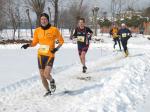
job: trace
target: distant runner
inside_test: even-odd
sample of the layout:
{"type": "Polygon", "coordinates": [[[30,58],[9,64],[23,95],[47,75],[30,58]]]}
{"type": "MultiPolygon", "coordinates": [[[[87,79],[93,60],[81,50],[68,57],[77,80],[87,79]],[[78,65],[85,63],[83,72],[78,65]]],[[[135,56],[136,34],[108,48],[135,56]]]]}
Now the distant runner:
{"type": "Polygon", "coordinates": [[[83,71],[81,72],[85,73],[87,69],[87,67],[85,63],[85,56],[88,50],[90,42],[89,42],[91,39],[93,33],[91,29],[85,26],[85,20],[84,18],[80,18],[78,21],[78,26],[75,30],[74,34],[73,35],[74,38],[77,38],[78,51],[79,53],[80,60],[83,66],[83,71]]]}
{"type": "Polygon", "coordinates": [[[129,54],[127,46],[127,43],[129,38],[132,37],[131,31],[128,29],[124,23],[121,24],[121,29],[119,30],[118,35],[120,36],[122,45],[124,50],[125,56],[126,58],[129,54]]]}

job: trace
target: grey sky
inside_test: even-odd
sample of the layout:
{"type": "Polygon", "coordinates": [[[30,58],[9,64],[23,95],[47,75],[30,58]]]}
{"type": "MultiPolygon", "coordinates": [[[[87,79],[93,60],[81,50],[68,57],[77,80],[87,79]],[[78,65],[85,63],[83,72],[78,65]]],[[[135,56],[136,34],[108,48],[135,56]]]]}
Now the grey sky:
{"type": "MultiPolygon", "coordinates": [[[[108,12],[112,9],[110,9],[111,0],[84,0],[83,4],[85,4],[90,8],[95,7],[93,6],[98,6],[99,7],[105,11],[109,11],[108,12]]],[[[142,8],[150,6],[150,0],[121,0],[125,2],[125,4],[131,5],[132,4],[134,5],[132,6],[136,9],[144,9],[142,8]]],[[[68,7],[69,5],[68,1],[69,2],[75,2],[76,1],[77,2],[81,0],[59,0],[61,1],[60,4],[62,3],[65,7],[68,7]]]]}
{"type": "MultiPolygon", "coordinates": [[[[85,0],[83,1],[83,5],[84,5],[88,6],[89,12],[92,13],[92,11],[90,11],[94,6],[95,8],[95,6],[100,8],[99,12],[99,16],[100,15],[104,12],[106,11],[110,16],[111,12],[111,0],[85,0]]],[[[149,6],[150,6],[150,0],[122,0],[122,6],[125,10],[127,7],[128,6],[132,7],[136,10],[140,10],[144,9],[149,6]]],[[[82,0],[60,0],[59,5],[63,7],[63,9],[67,8],[68,7],[72,5],[70,4],[77,2],[79,5],[79,2],[82,0]]]]}
{"type": "MultiPolygon", "coordinates": [[[[89,7],[88,9],[91,10],[93,7],[98,6],[100,8],[99,13],[100,11],[102,12],[107,11],[109,14],[111,11],[111,7],[110,3],[111,5],[111,0],[84,0],[83,5],[85,5],[89,7]]],[[[121,0],[123,1],[127,1],[128,5],[129,4],[133,1],[137,1],[133,3],[133,7],[136,9],[142,9],[147,7],[150,6],[150,0],[121,0]]],[[[81,0],[59,0],[59,7],[60,5],[59,9],[61,9],[61,7],[64,9],[70,6],[71,6],[71,4],[75,2],[79,2],[81,0]]],[[[54,10],[53,6],[49,5],[51,4],[49,3],[48,2],[45,8],[45,12],[47,12],[47,7],[49,6],[51,7],[52,15],[53,17],[54,15],[54,10]]],[[[25,13],[26,7],[25,9],[24,4],[20,5],[23,15],[26,16],[25,13]]],[[[33,19],[37,18],[36,17],[35,13],[31,12],[32,14],[33,19]]],[[[91,11],[90,11],[91,13],[93,12],[91,11]]]]}

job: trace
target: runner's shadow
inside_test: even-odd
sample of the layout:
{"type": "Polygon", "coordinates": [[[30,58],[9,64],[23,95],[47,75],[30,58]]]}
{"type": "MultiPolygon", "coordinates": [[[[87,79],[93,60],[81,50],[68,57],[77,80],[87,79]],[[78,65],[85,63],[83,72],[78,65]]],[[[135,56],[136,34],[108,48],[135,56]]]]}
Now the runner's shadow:
{"type": "Polygon", "coordinates": [[[145,54],[136,54],[132,55],[129,55],[129,57],[140,57],[144,55],[145,54]]]}
{"type": "Polygon", "coordinates": [[[94,84],[96,85],[80,88],[82,89],[72,90],[66,90],[62,92],[61,92],[57,94],[61,96],[64,95],[69,95],[74,96],[80,94],[82,94],[87,91],[98,88],[102,88],[103,86],[103,84],[94,84]]]}
{"type": "Polygon", "coordinates": [[[124,66],[120,66],[116,67],[109,67],[99,70],[102,71],[109,71],[113,70],[117,69],[115,70],[122,68],[124,66]]]}

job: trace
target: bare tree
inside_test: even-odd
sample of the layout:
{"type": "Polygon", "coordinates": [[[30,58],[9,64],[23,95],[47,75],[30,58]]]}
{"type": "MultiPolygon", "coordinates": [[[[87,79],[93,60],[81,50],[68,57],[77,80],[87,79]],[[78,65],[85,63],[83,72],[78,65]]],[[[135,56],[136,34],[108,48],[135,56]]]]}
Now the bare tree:
{"type": "Polygon", "coordinates": [[[5,8],[4,6],[4,12],[6,15],[13,29],[13,39],[15,39],[15,35],[18,25],[19,18],[18,13],[20,12],[17,11],[18,9],[15,3],[13,2],[15,1],[9,0],[5,0],[6,4],[7,3],[5,8]]]}
{"type": "Polygon", "coordinates": [[[148,17],[150,18],[150,7],[146,7],[148,8],[144,9],[143,14],[143,16],[148,17]]]}
{"type": "Polygon", "coordinates": [[[15,33],[17,29],[16,16],[11,8],[9,8],[9,17],[11,18],[10,21],[12,25],[14,31],[13,35],[13,39],[15,39],[15,33]]]}
{"type": "Polygon", "coordinates": [[[140,2],[138,1],[140,0],[130,0],[126,2],[127,6],[128,7],[132,7],[130,8],[135,9],[136,3],[140,2]]]}
{"type": "Polygon", "coordinates": [[[82,16],[80,15],[84,13],[84,10],[82,10],[83,5],[82,7],[83,3],[83,0],[81,0],[79,4],[79,6],[78,8],[78,4],[76,4],[71,7],[74,7],[69,10],[72,12],[72,13],[75,17],[74,16],[75,20],[73,18],[74,21],[70,29],[70,37],[72,37],[73,33],[73,31],[75,28],[77,24],[78,19],[82,16]],[[73,11],[71,11],[71,10],[72,10],[73,11]]]}
{"type": "Polygon", "coordinates": [[[48,7],[49,16],[49,20],[51,24],[51,11],[50,7],[48,7]]]}
{"type": "Polygon", "coordinates": [[[18,33],[18,38],[20,38],[20,32],[21,20],[19,7],[16,7],[16,17],[17,23],[16,21],[17,25],[18,33]]]}
{"type": "Polygon", "coordinates": [[[84,17],[86,20],[88,24],[89,19],[89,15],[88,6],[84,5],[83,4],[81,8],[80,9],[80,13],[79,10],[79,4],[81,4],[81,1],[80,3],[78,2],[73,2],[71,6],[63,10],[62,9],[61,16],[61,20],[59,20],[63,22],[63,27],[68,28],[69,28],[70,32],[70,37],[72,36],[74,28],[77,26],[77,19],[80,17],[84,17]]]}
{"type": "Polygon", "coordinates": [[[36,13],[37,18],[36,23],[36,27],[39,27],[40,23],[39,19],[40,21],[39,17],[40,19],[40,14],[44,11],[45,5],[45,0],[25,0],[25,2],[30,9],[36,13]]]}
{"type": "Polygon", "coordinates": [[[121,17],[121,13],[123,9],[123,6],[125,6],[127,2],[125,1],[127,0],[111,0],[111,10],[112,16],[112,20],[114,23],[116,16],[119,20],[121,17]]]}
{"type": "Polygon", "coordinates": [[[79,10],[77,12],[77,20],[80,18],[82,5],[83,4],[83,0],[81,0],[79,6],[79,10]]]}
{"type": "MultiPolygon", "coordinates": [[[[54,8],[55,13],[54,16],[54,26],[58,27],[56,26],[58,26],[58,21],[59,17],[58,8],[59,4],[58,6],[59,0],[49,0],[54,8]]],[[[83,0],[80,0],[80,3],[78,4],[79,6],[77,9],[79,10],[76,10],[76,18],[75,16],[76,20],[76,22],[79,17],[80,17],[82,5],[83,4],[83,0]]]]}
{"type": "MultiPolygon", "coordinates": [[[[2,31],[4,27],[4,19],[5,21],[4,17],[4,13],[2,9],[3,9],[4,5],[4,0],[0,0],[0,10],[1,8],[0,12],[0,16],[1,14],[0,19],[0,31],[2,34],[1,30],[2,31]]],[[[0,39],[4,38],[2,37],[0,33],[0,39]]]]}
{"type": "Polygon", "coordinates": [[[59,0],[49,0],[53,6],[54,8],[55,13],[54,16],[54,26],[56,26],[57,28],[58,24],[58,4],[59,0]]]}
{"type": "Polygon", "coordinates": [[[93,15],[93,19],[94,25],[93,23],[94,27],[94,35],[97,36],[97,25],[98,21],[97,23],[97,17],[99,9],[99,7],[95,7],[92,9],[93,15]]]}
{"type": "Polygon", "coordinates": [[[76,23],[72,26],[71,33],[71,37],[73,35],[73,31],[75,27],[77,24],[77,22],[81,15],[83,10],[81,10],[82,8],[83,0],[81,0],[79,5],[79,9],[77,11],[76,19],[76,23]]]}
{"type": "Polygon", "coordinates": [[[6,10],[4,10],[6,6],[6,4],[5,0],[0,0],[0,10],[1,8],[0,12],[0,16],[1,14],[0,19],[0,29],[1,31],[4,27],[5,22],[6,24],[5,16],[6,18],[5,11],[6,10]]]}
{"type": "MultiPolygon", "coordinates": [[[[142,14],[146,17],[148,17],[147,20],[149,18],[150,21],[150,7],[148,7],[144,10],[144,14],[142,14]]],[[[150,35],[150,25],[147,25],[147,34],[150,35]]]]}
{"type": "Polygon", "coordinates": [[[26,11],[30,25],[31,35],[31,37],[33,37],[32,24],[32,22],[30,16],[29,9],[26,9],[26,11]]]}

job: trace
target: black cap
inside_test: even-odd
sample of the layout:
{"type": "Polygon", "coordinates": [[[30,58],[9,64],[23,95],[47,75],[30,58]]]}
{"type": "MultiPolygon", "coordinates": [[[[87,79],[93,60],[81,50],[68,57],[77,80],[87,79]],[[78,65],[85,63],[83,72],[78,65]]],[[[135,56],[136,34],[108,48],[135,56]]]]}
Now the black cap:
{"type": "Polygon", "coordinates": [[[46,13],[42,13],[40,16],[40,18],[43,16],[47,18],[47,19],[49,23],[49,15],[46,13]]]}

